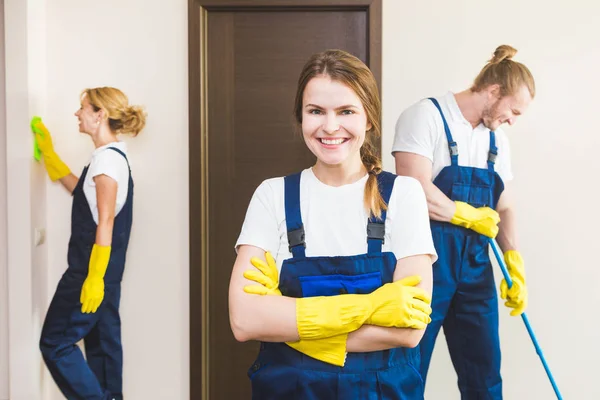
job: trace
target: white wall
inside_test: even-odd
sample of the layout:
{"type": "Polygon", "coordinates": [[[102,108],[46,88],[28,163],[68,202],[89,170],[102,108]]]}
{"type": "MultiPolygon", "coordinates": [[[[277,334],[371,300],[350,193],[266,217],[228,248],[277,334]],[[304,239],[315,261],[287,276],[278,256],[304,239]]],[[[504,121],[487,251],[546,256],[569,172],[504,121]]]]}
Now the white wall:
{"type": "Polygon", "coordinates": [[[6,147],[5,82],[4,78],[5,66],[4,23],[4,0],[0,0],[0,153],[1,157],[0,166],[0,400],[8,400],[8,367],[9,363],[8,356],[8,288],[7,281],[8,277],[7,270],[7,216],[6,193],[6,147]]]}
{"type": "Polygon", "coordinates": [[[40,83],[39,72],[45,67],[35,61],[43,46],[38,30],[40,12],[43,8],[42,0],[6,0],[4,10],[6,73],[6,166],[8,250],[8,286],[9,396],[11,400],[35,400],[39,398],[40,387],[41,359],[37,350],[37,343],[41,321],[39,297],[33,293],[43,282],[44,272],[38,275],[36,267],[43,271],[43,248],[34,248],[32,240],[33,227],[39,225],[45,211],[44,189],[40,179],[32,173],[32,140],[28,125],[31,113],[41,109],[40,83]]]}
{"type": "MultiPolygon", "coordinates": [[[[134,103],[143,103],[149,112],[148,127],[138,138],[128,139],[135,181],[135,215],[121,306],[125,352],[125,393],[129,399],[189,399],[188,292],[187,1],[145,0],[84,2],[72,0],[6,0],[7,66],[7,135],[9,266],[11,400],[61,399],[40,363],[37,345],[39,326],[59,278],[65,268],[71,198],[58,185],[49,183],[41,166],[32,162],[28,122],[32,114],[41,113],[54,135],[56,149],[75,172],[85,166],[92,148],[89,139],[78,134],[73,112],[78,108],[78,94],[86,87],[110,85],[123,89],[134,103]],[[35,249],[32,245],[32,229],[47,227],[47,243],[35,249]]],[[[520,242],[526,260],[531,294],[528,313],[542,347],[565,398],[599,399],[600,389],[592,385],[595,362],[600,356],[599,344],[593,338],[599,326],[591,317],[600,295],[595,286],[600,273],[593,258],[579,249],[593,249],[594,228],[600,221],[592,211],[598,194],[592,173],[599,170],[595,162],[599,140],[592,125],[599,83],[596,78],[600,57],[597,45],[599,6],[582,0],[554,7],[540,0],[527,2],[507,1],[404,2],[384,0],[383,43],[384,167],[394,169],[390,153],[394,123],[401,110],[423,97],[466,88],[498,44],[509,43],[519,50],[516,59],[527,63],[536,77],[539,93],[529,112],[512,128],[506,129],[512,141],[516,191],[519,195],[520,242]]],[[[508,317],[505,309],[501,315],[505,398],[553,398],[552,391],[520,319],[508,317]]],[[[429,378],[427,399],[458,399],[452,368],[441,336],[429,378]]]]}
{"type": "MultiPolygon", "coordinates": [[[[189,399],[188,232],[188,130],[187,73],[187,1],[142,0],[90,2],[63,0],[47,3],[47,111],[44,117],[55,138],[55,147],[77,175],[88,161],[93,147],[88,137],[78,134],[76,118],[72,115],[79,107],[79,94],[84,88],[107,85],[120,88],[128,95],[132,103],[145,105],[148,113],[147,128],[136,138],[127,138],[135,185],[134,222],[122,292],[121,313],[123,331],[125,395],[131,399],[189,399]]],[[[69,232],[71,199],[59,185],[49,184],[47,202],[52,211],[48,216],[49,296],[53,294],[55,285],[66,266],[66,254],[69,232]]]]}
{"type": "MultiPolygon", "coordinates": [[[[595,125],[600,85],[597,74],[600,69],[599,27],[600,5],[583,0],[552,4],[541,0],[523,2],[515,0],[487,1],[464,0],[451,2],[427,1],[414,2],[383,0],[383,131],[384,167],[393,171],[393,159],[390,154],[395,121],[402,110],[422,98],[467,88],[498,45],[509,44],[518,49],[515,59],[527,64],[536,79],[537,95],[528,112],[512,127],[505,128],[511,141],[518,215],[520,245],[526,263],[530,300],[527,312],[540,344],[564,398],[582,400],[600,398],[600,387],[594,384],[600,350],[597,334],[599,326],[595,313],[600,297],[597,283],[600,279],[600,266],[594,253],[600,216],[597,212],[600,135],[595,125]]],[[[509,317],[507,309],[501,306],[501,337],[505,399],[554,398],[552,388],[520,318],[509,317]]],[[[444,337],[440,334],[428,380],[426,399],[459,399],[454,372],[448,356],[444,337]]]]}
{"type": "Polygon", "coordinates": [[[31,161],[31,135],[28,124],[32,115],[40,114],[53,134],[56,150],[77,175],[87,163],[93,147],[89,138],[78,134],[74,113],[79,107],[79,94],[84,88],[107,85],[119,87],[129,96],[132,103],[145,105],[149,115],[147,127],[137,138],[127,138],[135,185],[134,223],[122,293],[121,314],[123,326],[125,393],[129,399],[189,399],[188,176],[187,30],[187,1],[131,0],[127,2],[113,0],[95,3],[66,0],[47,2],[43,0],[6,0],[7,68],[8,135],[7,139],[9,232],[10,298],[11,400],[63,399],[40,361],[37,344],[40,326],[59,279],[66,267],[66,253],[70,230],[71,197],[57,184],[50,183],[42,166],[31,161]],[[46,227],[47,243],[35,249],[32,245],[32,230],[46,227]]]}

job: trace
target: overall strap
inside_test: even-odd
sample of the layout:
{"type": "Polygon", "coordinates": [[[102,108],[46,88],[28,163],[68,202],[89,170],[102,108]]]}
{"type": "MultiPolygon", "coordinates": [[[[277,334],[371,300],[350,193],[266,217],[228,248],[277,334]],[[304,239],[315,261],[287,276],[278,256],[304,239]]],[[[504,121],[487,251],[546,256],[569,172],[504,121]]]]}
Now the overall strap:
{"type": "Polygon", "coordinates": [[[128,165],[128,168],[130,168],[129,163],[127,157],[124,152],[117,148],[111,146],[111,147],[106,148],[112,150],[118,153],[124,157],[128,165]]]}
{"type": "Polygon", "coordinates": [[[495,138],[495,134],[494,132],[490,130],[490,146],[488,154],[488,168],[490,171],[494,171],[494,168],[495,162],[497,158],[498,152],[498,148],[496,147],[495,138]]]}
{"type": "MultiPolygon", "coordinates": [[[[367,225],[368,253],[372,253],[381,252],[384,241],[385,233],[385,223],[387,212],[387,210],[382,210],[381,216],[380,220],[372,215],[369,219],[367,225]]],[[[388,172],[383,171],[377,175],[378,188],[383,200],[387,206],[389,202],[394,185],[396,175],[388,172]]]]}
{"type": "Polygon", "coordinates": [[[285,210],[287,233],[290,253],[292,253],[294,258],[305,257],[305,233],[302,221],[300,205],[300,184],[301,172],[284,177],[284,194],[285,210]]]}
{"type": "MultiPolygon", "coordinates": [[[[124,152],[117,148],[113,147],[108,147],[108,149],[110,149],[118,153],[123,156],[128,166],[129,176],[130,184],[132,184],[131,181],[132,176],[131,175],[131,170],[130,165],[128,161],[128,159],[124,152]]],[[[129,197],[129,192],[128,195],[129,197]]]]}
{"type": "Polygon", "coordinates": [[[453,139],[448,125],[444,115],[438,102],[435,98],[429,98],[433,103],[438,110],[441,116],[443,122],[445,133],[447,138],[448,144],[451,160],[451,164],[454,166],[458,165],[458,150],[457,143],[453,139]]]}

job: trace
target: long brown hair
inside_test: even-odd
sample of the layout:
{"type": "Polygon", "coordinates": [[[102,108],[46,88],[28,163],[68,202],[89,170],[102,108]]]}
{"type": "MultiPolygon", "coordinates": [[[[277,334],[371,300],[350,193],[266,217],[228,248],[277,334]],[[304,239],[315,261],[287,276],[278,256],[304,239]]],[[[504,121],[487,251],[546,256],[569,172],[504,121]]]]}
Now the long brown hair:
{"type": "Polygon", "coordinates": [[[375,142],[381,135],[381,104],[376,81],[371,71],[361,60],[347,52],[340,50],[328,50],[313,55],[304,66],[299,78],[294,108],[294,116],[297,123],[301,126],[302,120],[303,96],[306,86],[311,79],[320,76],[326,76],[335,81],[340,82],[352,89],[359,98],[365,110],[371,129],[366,132],[365,139],[360,151],[361,159],[369,174],[365,189],[364,198],[365,207],[373,215],[380,219],[382,210],[388,209],[380,194],[376,177],[382,170],[382,162],[377,150],[375,142]]]}
{"type": "Polygon", "coordinates": [[[508,45],[500,45],[495,51],[493,56],[483,68],[475,79],[470,91],[477,92],[483,90],[491,85],[498,84],[500,88],[500,96],[514,95],[520,89],[522,85],[526,86],[532,99],[535,97],[535,84],[533,76],[529,69],[523,64],[512,60],[512,57],[517,53],[516,49],[508,45]]]}

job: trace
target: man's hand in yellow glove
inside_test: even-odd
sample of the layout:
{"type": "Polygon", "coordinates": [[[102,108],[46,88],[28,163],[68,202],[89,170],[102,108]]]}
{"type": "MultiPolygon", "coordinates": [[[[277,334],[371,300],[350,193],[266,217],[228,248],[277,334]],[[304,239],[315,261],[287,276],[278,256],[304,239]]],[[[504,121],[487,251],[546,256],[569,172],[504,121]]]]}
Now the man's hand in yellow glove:
{"type": "MultiPolygon", "coordinates": [[[[310,340],[301,340],[294,342],[286,342],[286,344],[300,352],[318,360],[331,364],[339,366],[344,366],[346,355],[346,345],[348,334],[343,334],[322,339],[310,340]]],[[[244,287],[244,291],[249,294],[268,295],[282,295],[278,287],[278,273],[276,263],[270,252],[265,252],[266,263],[255,256],[250,260],[252,265],[260,271],[248,270],[243,273],[245,278],[259,283],[259,285],[248,285],[244,287]]]]}
{"type": "Polygon", "coordinates": [[[490,238],[495,238],[498,233],[498,224],[500,220],[499,214],[491,208],[485,207],[476,208],[464,202],[455,201],[456,209],[455,213],[450,222],[455,225],[461,226],[475,231],[490,238]]]}
{"type": "Polygon", "coordinates": [[[46,169],[51,180],[54,181],[58,180],[70,174],[71,172],[67,165],[59,157],[54,150],[51,134],[42,122],[41,118],[36,116],[31,120],[31,128],[35,135],[36,142],[43,156],[46,169]]]}
{"type": "Polygon", "coordinates": [[[83,285],[80,298],[82,304],[81,313],[95,313],[102,302],[104,297],[104,276],[106,272],[110,258],[111,246],[100,246],[94,243],[89,263],[88,275],[83,285]]]}
{"type": "Polygon", "coordinates": [[[510,314],[513,316],[517,316],[523,313],[527,306],[528,298],[527,288],[525,282],[525,277],[524,262],[519,252],[514,250],[510,250],[504,253],[504,257],[508,272],[512,282],[512,286],[509,288],[505,279],[502,280],[500,286],[501,298],[507,300],[504,305],[513,309],[510,314]]]}

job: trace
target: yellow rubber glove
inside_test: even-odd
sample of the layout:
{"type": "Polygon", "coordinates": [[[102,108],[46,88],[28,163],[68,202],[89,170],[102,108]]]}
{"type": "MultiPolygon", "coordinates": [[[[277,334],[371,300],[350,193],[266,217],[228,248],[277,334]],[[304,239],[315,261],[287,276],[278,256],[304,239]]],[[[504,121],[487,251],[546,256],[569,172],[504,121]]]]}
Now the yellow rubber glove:
{"type": "Polygon", "coordinates": [[[528,298],[527,288],[525,282],[525,277],[524,262],[519,252],[514,250],[510,250],[504,253],[504,257],[508,272],[512,281],[512,285],[509,289],[505,279],[502,280],[500,286],[501,298],[507,300],[504,305],[513,309],[510,314],[512,316],[517,316],[523,313],[527,306],[528,298]]]}
{"type": "Polygon", "coordinates": [[[315,297],[297,300],[297,319],[299,334],[301,339],[297,342],[287,344],[301,352],[319,360],[340,366],[344,366],[348,333],[356,330],[365,324],[387,327],[423,329],[431,322],[431,298],[424,290],[415,287],[422,279],[418,276],[412,276],[385,285],[368,295],[342,295],[326,297],[315,297]],[[298,305],[299,301],[306,301],[308,305],[298,305]],[[319,315],[319,307],[323,307],[323,316],[319,315]],[[321,324],[311,326],[310,323],[321,324]],[[348,309],[355,306],[354,310],[348,309]]]}
{"type": "MultiPolygon", "coordinates": [[[[423,289],[416,287],[421,281],[420,276],[411,276],[398,281],[386,284],[370,294],[364,295],[353,294],[333,296],[324,296],[296,299],[296,306],[297,321],[300,339],[311,339],[324,338],[354,331],[365,323],[386,327],[424,329],[431,320],[429,316],[432,311],[430,306],[431,298],[423,289]]],[[[281,295],[278,286],[278,276],[276,264],[271,255],[267,252],[265,256],[268,263],[254,257],[250,261],[260,272],[251,270],[243,272],[245,278],[261,284],[244,286],[245,293],[265,295],[271,294],[281,295]]]]}
{"type": "MultiPolygon", "coordinates": [[[[306,355],[321,361],[338,366],[344,366],[346,355],[346,345],[348,334],[343,334],[326,338],[313,340],[301,340],[293,342],[286,342],[287,345],[306,355]]],[[[266,262],[256,257],[251,258],[251,264],[261,272],[250,270],[244,272],[244,277],[261,285],[248,285],[244,287],[244,291],[249,294],[268,295],[282,295],[278,287],[278,273],[276,263],[269,251],[265,253],[266,262]]]]}
{"type": "Polygon", "coordinates": [[[254,281],[261,285],[248,285],[244,287],[244,291],[249,294],[268,295],[282,295],[278,287],[279,283],[276,263],[270,252],[265,252],[266,263],[262,260],[256,257],[252,257],[250,261],[253,266],[260,271],[249,270],[245,271],[243,275],[246,279],[254,281]]]}
{"type": "Polygon", "coordinates": [[[347,354],[346,349],[348,333],[342,334],[325,338],[310,340],[304,339],[294,342],[286,342],[287,345],[304,354],[321,361],[334,365],[342,367],[344,366],[347,354]]]}
{"type": "MultiPolygon", "coordinates": [[[[412,276],[383,286],[369,295],[345,295],[297,299],[296,306],[298,327],[300,340],[295,342],[286,342],[290,347],[319,360],[340,366],[345,364],[347,333],[358,329],[364,323],[389,327],[404,327],[418,329],[424,329],[431,320],[430,296],[422,289],[415,287],[422,279],[417,276],[412,276]],[[310,327],[310,319],[323,324],[323,326],[310,327]],[[321,310],[320,305],[330,306],[321,310]],[[304,316],[298,315],[304,312],[304,316]],[[302,329],[307,333],[302,333],[302,329]]],[[[252,270],[244,272],[244,277],[262,285],[248,285],[244,287],[245,293],[267,295],[281,295],[278,286],[278,276],[276,264],[268,251],[265,255],[267,263],[257,258],[252,258],[251,262],[262,274],[252,270]]]]}
{"type": "Polygon", "coordinates": [[[87,277],[83,284],[80,299],[82,304],[81,313],[95,313],[102,302],[104,297],[104,278],[109,262],[111,250],[111,246],[101,246],[94,244],[90,258],[88,273],[87,277]]]}
{"type": "Polygon", "coordinates": [[[456,201],[456,211],[450,222],[455,225],[461,226],[475,231],[490,238],[495,238],[498,232],[498,224],[500,220],[499,214],[494,210],[488,207],[484,207],[476,208],[464,202],[456,201]]]}
{"type": "Polygon", "coordinates": [[[296,316],[299,335],[301,339],[314,339],[333,336],[354,331],[361,327],[364,323],[387,327],[425,329],[430,320],[431,307],[429,305],[432,299],[425,291],[415,286],[422,280],[417,276],[411,276],[395,282],[386,284],[370,294],[362,295],[353,294],[323,297],[300,298],[296,300],[296,316]]]}
{"type": "Polygon", "coordinates": [[[43,156],[46,169],[49,176],[52,181],[55,181],[69,175],[71,172],[67,165],[59,157],[54,150],[51,135],[50,133],[43,123],[40,117],[36,116],[32,118],[31,124],[31,128],[35,135],[36,142],[43,156]]]}
{"type": "Polygon", "coordinates": [[[431,296],[424,291],[423,289],[416,287],[422,280],[420,276],[410,276],[397,281],[383,286],[373,293],[377,293],[378,297],[383,299],[389,296],[395,304],[399,304],[399,308],[396,308],[394,303],[391,307],[385,304],[376,308],[370,317],[366,320],[366,324],[388,327],[420,329],[425,329],[427,325],[431,322],[430,314],[432,313],[431,302],[431,296]],[[398,315],[399,311],[405,315],[398,315]]]}

